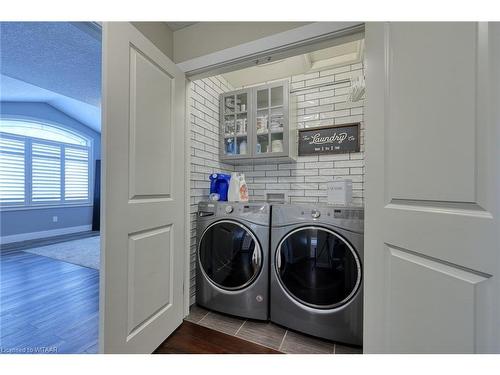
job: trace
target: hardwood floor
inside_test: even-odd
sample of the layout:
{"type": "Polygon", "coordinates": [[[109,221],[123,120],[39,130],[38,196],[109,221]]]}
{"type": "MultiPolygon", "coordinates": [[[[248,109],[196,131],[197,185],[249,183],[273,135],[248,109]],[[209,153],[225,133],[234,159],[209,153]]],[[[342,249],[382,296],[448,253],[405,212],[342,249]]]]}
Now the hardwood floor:
{"type": "Polygon", "coordinates": [[[192,323],[188,321],[184,321],[180,327],[166,340],[157,348],[154,354],[281,354],[278,351],[220,332],[192,323]]]}
{"type": "Polygon", "coordinates": [[[99,271],[50,258],[19,251],[8,251],[0,255],[0,353],[29,353],[38,351],[50,353],[97,353],[99,288],[99,271]]]}

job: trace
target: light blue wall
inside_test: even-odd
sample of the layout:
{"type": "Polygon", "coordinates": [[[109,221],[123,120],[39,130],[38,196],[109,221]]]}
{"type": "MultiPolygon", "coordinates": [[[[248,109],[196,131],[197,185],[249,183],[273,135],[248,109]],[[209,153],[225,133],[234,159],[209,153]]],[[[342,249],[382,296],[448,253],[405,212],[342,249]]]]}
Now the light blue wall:
{"type": "Polygon", "coordinates": [[[63,207],[28,209],[23,210],[7,211],[1,212],[1,236],[13,235],[59,229],[78,226],[91,225],[92,221],[92,206],[80,206],[76,207],[63,207]],[[58,222],[53,222],[53,216],[58,216],[58,222]]]}
{"type": "MultiPolygon", "coordinates": [[[[25,209],[27,208],[5,210],[0,213],[0,234],[2,236],[51,230],[84,225],[91,225],[92,219],[92,205],[87,206],[71,207],[60,207],[25,209]],[[58,221],[53,223],[52,216],[58,216],[58,221]]],[[[43,103],[0,102],[0,114],[1,118],[35,120],[62,126],[82,134],[92,139],[92,145],[93,155],[92,166],[95,166],[95,160],[100,158],[101,147],[100,140],[100,134],[81,123],[66,115],[62,112],[47,104],[43,103]]],[[[93,174],[92,172],[91,191],[93,188],[93,174]]]]}

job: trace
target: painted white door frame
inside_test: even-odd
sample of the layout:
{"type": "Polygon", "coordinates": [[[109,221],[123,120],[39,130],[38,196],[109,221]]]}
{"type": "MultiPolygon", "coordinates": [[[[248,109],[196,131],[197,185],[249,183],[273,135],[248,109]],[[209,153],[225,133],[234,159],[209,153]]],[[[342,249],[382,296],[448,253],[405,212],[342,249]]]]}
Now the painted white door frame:
{"type": "Polygon", "coordinates": [[[327,44],[322,48],[321,43],[329,43],[334,39],[345,37],[345,42],[353,35],[364,32],[364,24],[360,22],[317,22],[272,35],[202,56],[178,63],[177,66],[185,73],[187,78],[198,79],[244,68],[254,65],[256,60],[272,56],[274,60],[281,59],[319,49],[326,48],[327,44]]]}
{"type": "Polygon", "coordinates": [[[191,258],[190,260],[191,236],[190,204],[191,196],[191,126],[191,113],[190,109],[191,99],[191,81],[186,77],[185,98],[186,96],[185,107],[186,107],[185,112],[184,153],[185,187],[184,205],[185,209],[185,254],[184,277],[183,289],[184,301],[184,316],[189,315],[190,299],[190,280],[191,258]]]}
{"type": "Polygon", "coordinates": [[[185,148],[185,182],[186,190],[185,194],[186,224],[186,246],[185,267],[187,271],[184,276],[184,313],[186,317],[189,313],[190,299],[190,251],[189,247],[191,235],[190,226],[190,202],[191,148],[191,123],[190,119],[191,83],[194,80],[244,68],[253,65],[258,57],[269,56],[283,58],[306,52],[312,48],[317,49],[321,48],[321,43],[331,43],[332,39],[345,40],[364,31],[364,24],[360,22],[317,22],[260,39],[176,64],[186,75],[186,103],[185,148]]]}

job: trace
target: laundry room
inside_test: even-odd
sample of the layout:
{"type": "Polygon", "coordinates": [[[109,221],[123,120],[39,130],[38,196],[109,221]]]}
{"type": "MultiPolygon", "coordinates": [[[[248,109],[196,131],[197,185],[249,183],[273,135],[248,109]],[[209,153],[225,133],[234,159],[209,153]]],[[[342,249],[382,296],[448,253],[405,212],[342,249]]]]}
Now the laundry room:
{"type": "MultiPolygon", "coordinates": [[[[282,371],[308,372],[328,368],[353,372],[353,363],[362,363],[371,372],[377,354],[500,354],[500,298],[500,247],[500,47],[500,22],[385,22],[387,6],[380,21],[313,20],[340,16],[338,5],[301,7],[297,18],[266,20],[288,10],[268,2],[265,7],[215,7],[213,20],[202,18],[190,2],[190,12],[177,20],[166,2],[164,15],[151,6],[154,19],[133,21],[140,13],[100,22],[93,20],[1,20],[0,25],[1,74],[0,143],[0,354],[98,354],[155,354],[170,369],[200,363],[199,371],[220,371],[224,361],[238,362],[238,372],[256,372],[258,357],[210,356],[217,354],[285,354],[261,357],[266,370],[274,360],[282,371]],[[209,365],[179,354],[206,355],[209,365]],[[246,17],[235,22],[236,11],[246,17]]],[[[392,355],[382,364],[387,371],[396,361],[392,355]]],[[[351,19],[361,17],[358,3],[351,19]]],[[[401,356],[403,370],[408,368],[407,356],[401,356]]],[[[449,371],[450,361],[443,355],[443,364],[449,371]]]]}
{"type": "Polygon", "coordinates": [[[189,321],[283,353],[362,353],[362,284],[364,176],[364,39],[362,33],[321,42],[284,58],[275,57],[255,61],[254,66],[193,80],[190,84],[190,312],[189,321]]]}

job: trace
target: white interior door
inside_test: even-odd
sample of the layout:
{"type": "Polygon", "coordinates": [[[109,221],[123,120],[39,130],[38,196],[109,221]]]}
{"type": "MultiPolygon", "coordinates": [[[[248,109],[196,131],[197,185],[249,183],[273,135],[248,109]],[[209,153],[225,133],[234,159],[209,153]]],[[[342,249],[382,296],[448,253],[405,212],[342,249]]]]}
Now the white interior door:
{"type": "Polygon", "coordinates": [[[366,194],[364,352],[419,353],[467,353],[500,351],[499,262],[500,120],[499,110],[500,102],[500,25],[493,23],[370,23],[366,28],[367,103],[366,126],[366,194]]]}
{"type": "Polygon", "coordinates": [[[103,29],[103,167],[103,249],[101,271],[101,300],[100,351],[106,353],[150,353],[181,323],[183,316],[183,279],[185,240],[184,162],[185,77],[175,64],[129,23],[105,23],[103,29]]]}

